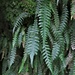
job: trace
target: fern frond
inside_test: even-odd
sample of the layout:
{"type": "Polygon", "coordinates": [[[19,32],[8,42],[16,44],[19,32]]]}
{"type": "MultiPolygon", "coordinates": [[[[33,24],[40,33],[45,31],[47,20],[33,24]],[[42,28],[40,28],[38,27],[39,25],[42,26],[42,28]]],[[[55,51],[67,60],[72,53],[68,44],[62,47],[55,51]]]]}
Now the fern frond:
{"type": "Polygon", "coordinates": [[[62,34],[66,28],[67,23],[68,19],[68,11],[67,6],[63,8],[61,19],[60,25],[59,29],[62,34]]]}
{"type": "Polygon", "coordinates": [[[15,32],[13,36],[13,39],[12,44],[13,48],[14,48],[18,40],[18,36],[20,29],[20,27],[18,27],[18,28],[15,32]]]}
{"type": "Polygon", "coordinates": [[[54,22],[56,23],[54,23],[56,27],[57,30],[59,26],[59,17],[57,7],[56,3],[52,2],[50,3],[52,3],[51,8],[52,11],[54,15],[54,22]]]}
{"type": "Polygon", "coordinates": [[[55,39],[60,46],[60,51],[64,51],[65,47],[65,42],[64,38],[61,33],[60,31],[56,31],[54,34],[55,39]]]}
{"type": "Polygon", "coordinates": [[[12,43],[12,47],[10,55],[10,58],[9,69],[11,66],[14,62],[16,54],[16,48],[18,39],[18,35],[20,30],[20,28],[19,26],[15,33],[13,39],[12,43]]]}
{"type": "Polygon", "coordinates": [[[16,47],[12,48],[10,56],[9,60],[10,58],[9,63],[9,69],[11,67],[15,60],[16,52],[16,47]]]}
{"type": "Polygon", "coordinates": [[[18,44],[20,48],[22,41],[24,42],[26,42],[22,40],[25,39],[23,37],[25,34],[24,28],[22,28],[21,31],[18,36],[18,44]]]}
{"type": "Polygon", "coordinates": [[[50,48],[47,41],[46,43],[45,41],[45,46],[44,44],[42,52],[43,60],[44,58],[46,65],[47,63],[47,66],[52,73],[52,61],[51,57],[50,48]]]}
{"type": "Polygon", "coordinates": [[[62,69],[60,70],[64,70],[66,67],[66,59],[64,57],[64,52],[62,51],[59,56],[59,57],[61,61],[61,65],[62,63],[61,67],[62,69]]]}
{"type": "Polygon", "coordinates": [[[33,68],[33,61],[34,57],[37,53],[39,49],[39,40],[38,33],[39,35],[38,30],[37,21],[35,21],[33,26],[30,26],[28,30],[27,38],[26,43],[26,50],[27,52],[30,56],[31,64],[33,68]]]}
{"type": "Polygon", "coordinates": [[[47,34],[49,30],[50,23],[51,11],[48,3],[46,2],[45,4],[44,1],[42,1],[41,6],[40,6],[38,15],[39,17],[39,22],[40,32],[43,40],[43,44],[44,44],[46,40],[48,35],[47,34]],[[46,3],[47,3],[47,4],[46,5],[46,3]]]}
{"type": "Polygon", "coordinates": [[[17,27],[22,25],[25,18],[29,17],[29,14],[25,12],[24,12],[18,16],[15,23],[14,24],[13,32],[14,34],[15,30],[17,27]]]}
{"type": "Polygon", "coordinates": [[[56,59],[56,58],[59,54],[60,50],[60,46],[56,41],[53,45],[52,54],[52,60],[56,59]]]}

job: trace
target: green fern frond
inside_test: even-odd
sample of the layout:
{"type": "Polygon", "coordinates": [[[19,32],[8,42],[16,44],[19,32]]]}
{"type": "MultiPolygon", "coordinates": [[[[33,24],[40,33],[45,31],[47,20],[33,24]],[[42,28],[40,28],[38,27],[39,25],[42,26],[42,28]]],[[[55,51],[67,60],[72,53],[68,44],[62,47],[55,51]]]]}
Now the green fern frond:
{"type": "Polygon", "coordinates": [[[29,14],[25,12],[24,12],[18,16],[15,23],[14,24],[13,32],[14,34],[15,30],[17,27],[22,25],[25,18],[29,17],[29,14]]]}
{"type": "Polygon", "coordinates": [[[65,41],[63,37],[64,36],[60,36],[60,39],[57,41],[60,45],[60,51],[63,52],[65,51],[65,41]]]}
{"type": "Polygon", "coordinates": [[[12,48],[10,56],[9,65],[9,69],[11,67],[15,60],[16,54],[16,48],[14,48],[16,47],[12,48]]]}
{"type": "Polygon", "coordinates": [[[18,35],[20,30],[20,27],[18,27],[18,28],[14,34],[13,36],[12,47],[13,45],[13,49],[17,43],[18,39],[18,35]]]}
{"type": "Polygon", "coordinates": [[[35,54],[36,56],[39,49],[39,40],[38,33],[39,35],[38,30],[37,21],[35,21],[33,26],[30,26],[28,29],[27,35],[26,46],[26,50],[27,52],[30,56],[31,64],[33,68],[33,61],[35,54]]]}
{"type": "Polygon", "coordinates": [[[51,12],[48,2],[47,4],[43,2],[45,1],[42,1],[41,6],[40,6],[38,15],[39,17],[39,22],[40,32],[43,40],[43,44],[44,44],[48,35],[47,34],[49,30],[50,22],[51,12]]]}
{"type": "Polygon", "coordinates": [[[57,7],[56,3],[52,2],[51,1],[52,4],[51,9],[54,15],[54,22],[56,23],[54,23],[56,27],[56,29],[58,29],[60,21],[59,23],[59,17],[57,7]]]}
{"type": "Polygon", "coordinates": [[[21,31],[18,36],[18,42],[19,48],[21,46],[22,42],[24,42],[26,41],[22,39],[24,39],[23,35],[24,37],[25,33],[24,28],[21,28],[21,31]]]}
{"type": "Polygon", "coordinates": [[[50,48],[47,41],[46,43],[45,41],[45,46],[44,44],[42,52],[43,60],[44,58],[46,65],[47,63],[47,66],[51,72],[52,74],[52,61],[51,57],[50,48]]]}
{"type": "Polygon", "coordinates": [[[62,34],[66,28],[67,23],[68,19],[68,11],[67,6],[63,8],[61,19],[60,25],[59,29],[62,34]]]}
{"type": "Polygon", "coordinates": [[[55,8],[54,15],[54,19],[56,28],[60,27],[59,26],[59,18],[57,8],[55,8]]]}
{"type": "Polygon", "coordinates": [[[65,42],[64,38],[61,33],[60,31],[56,31],[54,34],[55,39],[60,46],[60,51],[64,51],[65,49],[65,42]]]}
{"type": "Polygon", "coordinates": [[[43,0],[36,0],[36,5],[37,3],[36,10],[35,14],[38,14],[40,8],[41,2],[43,0]]]}
{"type": "Polygon", "coordinates": [[[11,66],[14,62],[16,54],[16,48],[18,39],[18,35],[20,30],[20,28],[19,26],[15,33],[13,38],[12,45],[12,49],[10,54],[10,58],[9,69],[11,66]]]}
{"type": "Polygon", "coordinates": [[[64,52],[62,51],[59,56],[59,57],[61,61],[61,65],[62,63],[61,67],[62,69],[60,70],[64,70],[66,67],[66,59],[64,57],[64,52]]]}
{"type": "Polygon", "coordinates": [[[55,40],[59,42],[57,43],[61,42],[58,40],[63,38],[61,32],[58,30],[57,29],[53,23],[52,22],[51,20],[50,32],[52,33],[53,37],[52,36],[54,42],[55,40]]]}
{"type": "Polygon", "coordinates": [[[55,60],[59,54],[60,50],[60,46],[56,41],[53,45],[52,54],[52,60],[55,60]]]}

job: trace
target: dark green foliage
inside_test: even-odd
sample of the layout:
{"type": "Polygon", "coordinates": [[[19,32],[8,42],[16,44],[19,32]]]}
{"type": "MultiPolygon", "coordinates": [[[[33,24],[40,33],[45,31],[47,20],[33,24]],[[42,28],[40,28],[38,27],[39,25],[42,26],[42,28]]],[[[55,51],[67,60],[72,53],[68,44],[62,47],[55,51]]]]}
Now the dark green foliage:
{"type": "MultiPolygon", "coordinates": [[[[1,33],[0,47],[0,49],[3,49],[0,52],[2,54],[3,64],[2,74],[5,75],[65,75],[67,70],[66,71],[66,67],[70,64],[66,64],[66,60],[68,55],[67,53],[70,51],[69,48],[71,48],[72,48],[72,50],[75,50],[75,34],[74,36],[75,28],[74,23],[72,28],[73,32],[70,38],[71,31],[70,33],[69,30],[70,32],[69,27],[70,27],[68,21],[69,23],[69,14],[68,5],[67,7],[68,0],[64,1],[66,0],[61,1],[63,0],[30,0],[16,1],[12,0],[11,2],[10,0],[8,4],[6,4],[8,8],[7,7],[6,11],[9,12],[8,9],[12,10],[13,11],[12,17],[10,19],[9,15],[12,13],[8,13],[9,14],[5,16],[10,20],[13,18],[14,21],[11,21],[13,25],[12,24],[13,29],[11,29],[12,33],[11,39],[8,39],[7,40],[7,36],[3,37],[4,32],[2,35],[1,33]],[[62,7],[60,11],[59,9],[60,3],[62,7]],[[18,11],[19,7],[21,9],[20,12],[18,11]],[[18,16],[15,21],[14,15],[15,17],[18,16]],[[15,13],[13,13],[15,11],[17,12],[15,13]],[[10,2],[11,4],[11,5],[9,4],[10,2]],[[9,40],[13,39],[12,40],[12,41],[9,40]],[[71,45],[71,47],[70,47],[70,43],[71,45]],[[71,43],[69,42],[71,41],[71,43]],[[1,52],[5,52],[3,53],[1,52]],[[5,62],[6,60],[6,64],[5,62]],[[9,6],[11,7],[8,7],[9,6]]],[[[74,75],[75,73],[75,59],[74,57],[75,55],[73,55],[73,64],[72,71],[69,72],[73,74],[69,74],[71,75],[74,75]]],[[[8,37],[10,38],[10,36],[8,37]]]]}
{"type": "Polygon", "coordinates": [[[22,12],[26,12],[32,14],[36,13],[35,12],[35,1],[33,0],[26,0],[28,1],[24,0],[7,0],[5,1],[1,0],[0,2],[0,6],[2,11],[0,12],[3,12],[4,17],[7,21],[11,22],[12,26],[14,22],[15,21],[17,16],[19,16],[22,12]]]}

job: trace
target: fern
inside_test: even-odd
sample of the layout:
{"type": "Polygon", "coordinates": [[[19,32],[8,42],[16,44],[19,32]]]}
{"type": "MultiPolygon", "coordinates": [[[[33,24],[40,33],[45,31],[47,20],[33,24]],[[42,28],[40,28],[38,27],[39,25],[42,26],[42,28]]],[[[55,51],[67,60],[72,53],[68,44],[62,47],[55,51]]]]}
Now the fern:
{"type": "Polygon", "coordinates": [[[51,11],[49,5],[50,4],[45,4],[44,1],[42,1],[41,6],[40,6],[38,15],[39,17],[39,23],[40,31],[43,41],[43,45],[44,45],[48,35],[47,34],[49,30],[50,23],[51,11]]]}
{"type": "Polygon", "coordinates": [[[47,41],[46,43],[45,41],[45,46],[44,44],[42,52],[43,58],[44,59],[46,64],[47,64],[47,66],[51,72],[52,74],[52,61],[50,53],[51,55],[50,50],[50,48],[47,41]]]}
{"type": "Polygon", "coordinates": [[[9,67],[10,68],[13,63],[14,63],[16,55],[16,48],[14,48],[16,47],[12,48],[10,56],[9,67]]]}
{"type": "Polygon", "coordinates": [[[33,26],[30,26],[28,29],[27,35],[26,46],[26,50],[29,55],[30,55],[31,62],[32,68],[33,66],[33,60],[36,53],[36,56],[39,49],[39,43],[38,30],[37,21],[35,21],[33,26]]]}
{"type": "Polygon", "coordinates": [[[57,30],[59,26],[59,17],[56,4],[52,2],[51,5],[52,3],[51,8],[51,9],[54,15],[54,22],[56,23],[54,23],[57,30]]]}
{"type": "Polygon", "coordinates": [[[56,58],[59,54],[60,49],[60,45],[56,43],[54,43],[52,53],[52,60],[56,59],[56,58]]]}
{"type": "Polygon", "coordinates": [[[18,46],[20,47],[22,43],[22,40],[24,42],[26,41],[22,39],[25,39],[23,37],[25,34],[24,28],[22,28],[20,34],[19,32],[18,41],[18,46]]]}
{"type": "Polygon", "coordinates": [[[25,35],[24,28],[21,29],[22,22],[23,22],[25,18],[29,16],[29,14],[27,13],[23,13],[20,15],[19,16],[17,19],[17,20],[14,25],[13,31],[14,35],[13,35],[12,48],[10,56],[10,63],[9,67],[11,67],[11,66],[14,62],[16,54],[16,50],[17,46],[21,47],[20,46],[22,42],[23,35],[25,35]]]}
{"type": "Polygon", "coordinates": [[[18,40],[18,36],[20,29],[20,28],[19,26],[14,35],[12,44],[13,48],[14,48],[18,40]]]}
{"type": "MultiPolygon", "coordinates": [[[[64,71],[66,67],[65,64],[65,56],[64,58],[65,54],[65,49],[67,49],[68,51],[70,43],[69,38],[68,30],[65,29],[67,29],[68,15],[68,11],[67,7],[63,7],[66,6],[66,2],[65,5],[62,5],[63,9],[64,10],[60,11],[61,13],[62,11],[61,17],[58,12],[59,12],[58,6],[59,8],[59,3],[57,6],[56,3],[57,0],[37,0],[37,5],[35,14],[32,15],[33,18],[33,16],[35,17],[34,22],[34,24],[32,20],[31,19],[31,23],[29,26],[28,24],[25,31],[25,26],[24,28],[23,23],[24,19],[27,19],[30,15],[27,13],[23,13],[20,15],[19,16],[14,25],[13,32],[14,36],[13,34],[12,49],[10,55],[10,61],[9,68],[10,68],[13,63],[14,66],[13,62],[14,63],[15,60],[17,47],[23,47],[24,51],[24,55],[22,59],[21,66],[20,64],[19,72],[17,73],[21,73],[24,69],[24,65],[26,74],[28,70],[29,74],[40,75],[46,75],[43,73],[47,73],[48,70],[49,73],[47,74],[52,75],[60,75],[58,74],[64,75],[65,73],[64,71]],[[43,65],[45,66],[42,66],[43,65]]],[[[74,42],[74,41],[72,43],[73,46],[74,42]]],[[[72,37],[75,37],[73,35],[72,35],[72,37]]],[[[71,40],[72,42],[72,39],[75,40],[72,38],[71,40]]]]}
{"type": "Polygon", "coordinates": [[[12,44],[12,48],[10,56],[10,60],[9,67],[9,69],[14,62],[16,54],[16,47],[18,39],[18,35],[20,28],[20,26],[16,31],[14,35],[13,41],[12,44]]]}
{"type": "Polygon", "coordinates": [[[63,33],[65,29],[67,24],[66,24],[68,20],[68,12],[67,7],[68,6],[64,7],[61,18],[61,21],[59,29],[61,33],[63,33]]]}
{"type": "Polygon", "coordinates": [[[70,40],[68,31],[66,29],[66,32],[64,34],[66,46],[66,50],[68,50],[70,44],[70,40]]]}
{"type": "Polygon", "coordinates": [[[29,17],[29,14],[25,12],[23,13],[21,13],[17,18],[15,23],[14,24],[13,32],[14,34],[15,30],[17,27],[22,25],[25,18],[29,17]]]}

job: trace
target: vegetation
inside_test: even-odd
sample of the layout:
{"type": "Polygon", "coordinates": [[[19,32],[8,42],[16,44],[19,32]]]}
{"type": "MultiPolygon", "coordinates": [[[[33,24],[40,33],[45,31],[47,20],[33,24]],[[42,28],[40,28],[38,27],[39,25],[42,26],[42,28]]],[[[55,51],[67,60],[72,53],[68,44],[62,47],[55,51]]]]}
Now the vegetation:
{"type": "Polygon", "coordinates": [[[5,1],[1,0],[0,5],[2,13],[0,15],[0,38],[0,53],[1,57],[0,66],[2,70],[2,75],[75,75],[75,8],[74,10],[75,5],[75,1],[73,0],[72,1],[68,0],[21,0],[23,1],[17,0],[9,0],[5,1]]]}

